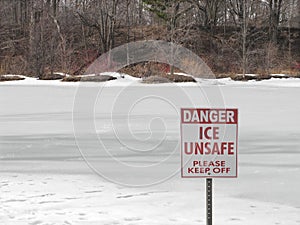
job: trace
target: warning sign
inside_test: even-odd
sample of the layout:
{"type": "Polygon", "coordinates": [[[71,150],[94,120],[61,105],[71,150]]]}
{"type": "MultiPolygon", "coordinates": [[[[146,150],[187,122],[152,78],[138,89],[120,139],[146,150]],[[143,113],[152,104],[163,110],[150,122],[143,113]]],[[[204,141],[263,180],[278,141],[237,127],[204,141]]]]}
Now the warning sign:
{"type": "Polygon", "coordinates": [[[181,174],[183,178],[194,177],[237,177],[237,154],[238,122],[238,109],[181,109],[181,174]]]}

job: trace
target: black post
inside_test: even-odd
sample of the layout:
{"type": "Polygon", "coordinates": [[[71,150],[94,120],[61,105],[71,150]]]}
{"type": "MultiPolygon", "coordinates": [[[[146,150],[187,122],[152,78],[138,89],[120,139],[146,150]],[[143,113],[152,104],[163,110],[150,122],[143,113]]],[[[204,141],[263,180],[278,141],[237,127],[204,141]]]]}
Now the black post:
{"type": "Polygon", "coordinates": [[[207,209],[206,207],[207,219],[207,225],[212,225],[212,178],[207,178],[206,181],[206,201],[207,209]]]}

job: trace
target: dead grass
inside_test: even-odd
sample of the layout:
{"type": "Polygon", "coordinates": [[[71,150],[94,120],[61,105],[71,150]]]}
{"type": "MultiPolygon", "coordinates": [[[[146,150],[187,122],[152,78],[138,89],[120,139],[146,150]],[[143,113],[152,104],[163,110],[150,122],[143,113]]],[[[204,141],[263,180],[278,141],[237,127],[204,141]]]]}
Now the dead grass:
{"type": "Polygon", "coordinates": [[[169,74],[165,76],[163,76],[170,80],[176,83],[177,82],[196,82],[196,81],[193,77],[189,76],[187,76],[175,74],[173,75],[169,74]]]}
{"type": "Polygon", "coordinates": [[[272,77],[271,75],[265,74],[258,75],[254,76],[250,75],[245,75],[245,76],[238,74],[240,75],[236,75],[230,76],[232,80],[239,81],[247,81],[254,80],[258,81],[271,79],[272,77]]]}
{"type": "Polygon", "coordinates": [[[46,74],[40,77],[39,76],[39,80],[60,80],[66,77],[66,76],[59,74],[57,74],[53,73],[55,74],[50,75],[52,74],[46,74]]]}
{"type": "Polygon", "coordinates": [[[243,81],[256,80],[256,76],[252,76],[246,75],[245,76],[241,75],[235,75],[231,77],[232,80],[239,81],[243,81]]]}
{"type": "Polygon", "coordinates": [[[117,78],[112,76],[106,75],[97,75],[95,76],[70,76],[63,78],[62,82],[104,82],[117,79],[117,78]]]}
{"type": "Polygon", "coordinates": [[[175,75],[168,74],[166,74],[162,76],[152,76],[143,78],[142,82],[145,83],[154,83],[152,84],[159,83],[170,83],[187,82],[196,82],[196,81],[193,77],[181,75],[173,74],[175,75]]]}
{"type": "MultiPolygon", "coordinates": [[[[195,82],[197,81],[193,78],[194,77],[175,74],[171,75],[170,72],[170,66],[166,64],[154,62],[144,62],[142,63],[134,64],[121,69],[119,72],[131,75],[132,76],[140,78],[143,78],[142,82],[145,83],[164,83],[183,82],[195,82]]],[[[183,72],[178,69],[179,68],[174,68],[174,72],[183,72]]]]}
{"type": "Polygon", "coordinates": [[[142,83],[151,84],[167,83],[168,83],[172,82],[166,78],[159,76],[151,76],[149,77],[143,78],[142,83]]]}
{"type": "Polygon", "coordinates": [[[13,81],[24,80],[25,78],[18,76],[14,75],[10,76],[6,76],[0,75],[0,82],[9,81],[13,81]]]}

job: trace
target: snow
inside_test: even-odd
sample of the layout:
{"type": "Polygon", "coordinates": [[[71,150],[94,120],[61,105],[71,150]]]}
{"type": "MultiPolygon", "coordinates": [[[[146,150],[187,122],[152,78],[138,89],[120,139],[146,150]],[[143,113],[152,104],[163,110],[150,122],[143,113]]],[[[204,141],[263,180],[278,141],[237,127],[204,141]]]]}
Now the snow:
{"type": "Polygon", "coordinates": [[[300,87],[300,79],[298,78],[288,78],[284,79],[276,78],[272,78],[268,80],[257,81],[253,80],[247,81],[248,82],[242,81],[234,81],[229,78],[225,78],[223,79],[219,79],[219,82],[224,85],[247,86],[256,86],[275,87],[300,87]]]}
{"type": "MultiPolygon", "coordinates": [[[[100,75],[108,75],[116,77],[118,79],[105,82],[96,83],[92,82],[85,82],[80,84],[77,82],[62,82],[59,80],[39,80],[36,78],[28,77],[21,75],[4,75],[7,76],[19,76],[25,78],[25,80],[13,81],[0,82],[0,86],[23,85],[27,86],[30,85],[37,86],[35,85],[44,86],[91,86],[97,86],[95,87],[104,86],[109,86],[114,87],[123,86],[137,86],[141,85],[146,86],[153,86],[153,84],[147,84],[141,83],[142,78],[137,78],[126,74],[122,74],[115,72],[107,72],[100,75]]],[[[253,80],[247,81],[235,81],[229,78],[215,79],[209,79],[195,78],[198,83],[188,82],[180,83],[176,83],[176,85],[185,87],[188,86],[196,87],[200,85],[202,86],[219,85],[242,86],[247,86],[245,87],[254,86],[277,87],[300,87],[300,78],[287,78],[283,79],[277,78],[272,78],[267,80],[257,81],[253,80]]],[[[167,83],[163,83],[161,84],[154,84],[157,86],[171,86],[167,83]]],[[[285,77],[285,74],[271,74],[273,75],[285,77]]],[[[187,74],[183,73],[175,73],[179,75],[192,76],[187,74]]],[[[97,74],[87,74],[83,76],[94,76],[97,74]]],[[[56,72],[58,74],[70,76],[70,75],[62,73],[56,72]]],[[[246,74],[249,76],[257,76],[254,74],[246,74]]]]}
{"type": "MultiPolygon", "coordinates": [[[[255,74],[247,74],[246,72],[245,76],[253,77],[257,77],[259,75],[255,74]]],[[[243,76],[243,74],[236,74],[239,76],[243,76]]]]}
{"type": "Polygon", "coordinates": [[[57,86],[78,86],[78,84],[74,82],[71,83],[67,82],[62,82],[59,80],[40,80],[37,78],[24,76],[22,75],[5,75],[8,76],[18,76],[26,79],[22,80],[16,81],[8,81],[2,82],[1,81],[0,86],[26,86],[30,85],[35,86],[37,85],[42,86],[50,86],[48,85],[57,86]]]}
{"type": "MultiPolygon", "coordinates": [[[[30,85],[35,86],[37,85],[42,86],[79,86],[79,82],[63,82],[60,80],[40,80],[37,78],[29,77],[21,75],[4,75],[7,76],[18,76],[26,79],[25,80],[0,82],[0,86],[12,86],[10,85],[16,86],[14,85],[26,86],[30,85]]],[[[126,85],[131,84],[134,82],[142,81],[141,80],[140,78],[136,78],[126,74],[122,74],[114,72],[106,72],[108,73],[103,73],[100,75],[108,75],[113,76],[117,78],[117,80],[107,81],[109,82],[98,83],[90,82],[86,82],[85,83],[80,85],[91,86],[107,85],[110,86],[122,86],[126,85]]],[[[70,76],[70,75],[62,73],[56,72],[55,74],[70,76]]],[[[83,76],[94,76],[97,74],[87,74],[83,76]]]]}
{"type": "Polygon", "coordinates": [[[283,78],[288,76],[285,74],[272,74],[272,76],[274,76],[283,77],[283,78]]]}
{"type": "Polygon", "coordinates": [[[67,76],[67,77],[72,75],[62,72],[55,72],[52,74],[62,75],[63,76],[67,76]]]}
{"type": "MultiPolygon", "coordinates": [[[[0,205],[0,224],[97,224],[192,225],[205,224],[205,179],[182,179],[177,171],[180,164],[180,156],[178,147],[179,135],[179,123],[177,111],[180,107],[190,106],[190,102],[199,107],[210,107],[203,93],[209,94],[213,90],[219,90],[224,98],[225,106],[239,108],[239,177],[235,179],[214,179],[214,224],[236,225],[277,224],[300,225],[300,166],[299,162],[300,146],[300,107],[299,103],[300,92],[298,79],[274,79],[262,81],[239,82],[228,79],[213,80],[199,79],[199,84],[172,84],[150,85],[140,84],[138,80],[126,76],[105,84],[98,84],[101,88],[101,94],[95,105],[95,132],[102,141],[102,147],[84,128],[77,133],[79,143],[88,147],[85,153],[93,158],[89,162],[101,162],[102,174],[115,182],[110,182],[94,172],[82,158],[75,140],[72,119],[74,97],[79,92],[78,84],[63,83],[58,81],[38,81],[29,77],[24,81],[0,83],[0,205]],[[123,144],[141,149],[151,148],[161,137],[165,141],[154,151],[141,154],[134,152],[127,152],[123,144]],[[135,170],[127,170],[122,167],[114,167],[113,160],[101,151],[96,151],[105,147],[109,148],[111,154],[124,164],[135,166],[135,170]],[[117,183],[142,184],[166,177],[173,172],[173,176],[157,184],[140,187],[131,187],[117,183]],[[148,166],[152,170],[144,170],[142,166],[148,166]],[[142,102],[135,101],[141,97],[145,97],[142,102]],[[130,109],[130,118],[125,112],[130,109]],[[111,121],[112,108],[114,113],[111,121]],[[160,161],[163,167],[157,165],[160,161]],[[129,121],[129,133],[127,127],[129,121]],[[188,96],[188,100],[183,95],[188,96]]],[[[89,118],[82,114],[79,122],[88,123],[89,118]]]]}

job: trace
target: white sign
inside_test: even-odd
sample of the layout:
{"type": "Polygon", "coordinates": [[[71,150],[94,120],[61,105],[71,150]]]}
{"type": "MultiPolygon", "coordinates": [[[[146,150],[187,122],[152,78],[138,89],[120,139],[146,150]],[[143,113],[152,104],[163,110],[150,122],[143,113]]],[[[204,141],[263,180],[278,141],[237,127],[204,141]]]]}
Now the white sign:
{"type": "Polygon", "coordinates": [[[238,109],[181,109],[181,175],[183,178],[204,177],[237,177],[237,161],[238,127],[238,109]]]}

